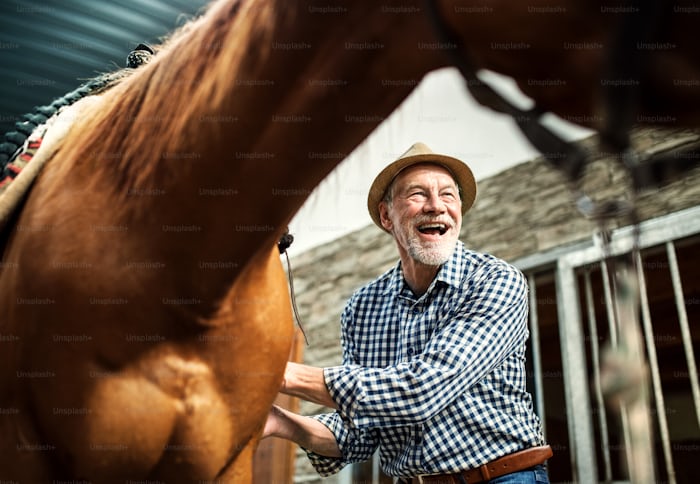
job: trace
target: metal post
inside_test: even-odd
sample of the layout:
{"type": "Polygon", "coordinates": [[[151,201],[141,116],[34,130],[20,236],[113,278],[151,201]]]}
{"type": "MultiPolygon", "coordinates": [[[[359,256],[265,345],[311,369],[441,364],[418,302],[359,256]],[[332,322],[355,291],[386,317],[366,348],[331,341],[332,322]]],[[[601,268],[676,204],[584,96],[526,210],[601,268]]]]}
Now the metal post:
{"type": "Polygon", "coordinates": [[[603,458],[604,462],[604,470],[605,482],[612,482],[612,469],[611,464],[609,439],[605,406],[600,379],[600,350],[597,329],[597,322],[594,309],[592,288],[591,285],[590,273],[587,269],[584,275],[587,312],[587,317],[591,342],[591,354],[593,369],[593,387],[595,391],[596,406],[598,413],[598,423],[600,431],[603,458]]]}
{"type": "Polygon", "coordinates": [[[659,421],[660,434],[668,477],[669,484],[676,484],[675,471],[672,458],[671,448],[665,404],[663,394],[653,331],[646,285],[641,256],[637,254],[637,260],[639,284],[640,301],[642,312],[642,321],[650,368],[653,393],[659,421]]]}
{"type": "Polygon", "coordinates": [[[698,382],[698,375],[688,320],[678,264],[674,247],[672,242],[667,242],[666,246],[674,291],[684,349],[688,366],[688,371],[693,399],[699,426],[700,426],[700,385],[698,382]]]}
{"type": "Polygon", "coordinates": [[[540,343],[539,334],[539,324],[537,308],[536,289],[536,283],[534,275],[530,274],[528,279],[530,298],[530,339],[532,347],[532,357],[537,414],[540,419],[543,434],[546,436],[544,397],[540,343]]]}
{"type": "Polygon", "coordinates": [[[562,349],[562,361],[566,394],[567,418],[572,449],[571,460],[574,481],[584,483],[597,482],[598,478],[597,465],[595,456],[591,417],[591,410],[588,389],[588,379],[586,373],[586,361],[583,343],[583,337],[577,286],[573,268],[567,265],[564,259],[560,259],[556,273],[557,303],[562,349]]]}

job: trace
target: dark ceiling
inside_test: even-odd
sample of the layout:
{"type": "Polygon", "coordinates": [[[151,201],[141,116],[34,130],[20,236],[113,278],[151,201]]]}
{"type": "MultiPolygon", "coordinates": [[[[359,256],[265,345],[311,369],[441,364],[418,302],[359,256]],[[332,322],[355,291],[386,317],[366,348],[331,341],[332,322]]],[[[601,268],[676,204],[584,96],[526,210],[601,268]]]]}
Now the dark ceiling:
{"type": "Polygon", "coordinates": [[[197,14],[210,0],[0,0],[0,125],[0,135],[13,128],[15,122],[35,107],[51,103],[55,99],[73,90],[92,77],[124,67],[126,56],[139,43],[157,44],[162,37],[197,14]]]}

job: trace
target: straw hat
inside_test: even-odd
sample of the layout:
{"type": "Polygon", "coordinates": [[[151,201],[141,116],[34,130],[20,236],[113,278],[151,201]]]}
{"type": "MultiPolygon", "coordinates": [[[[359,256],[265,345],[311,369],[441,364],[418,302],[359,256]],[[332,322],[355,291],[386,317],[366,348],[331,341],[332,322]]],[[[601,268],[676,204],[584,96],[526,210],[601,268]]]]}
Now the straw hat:
{"type": "Polygon", "coordinates": [[[452,157],[434,153],[426,144],[418,142],[413,145],[395,161],[386,167],[377,175],[370,188],[368,196],[368,209],[371,217],[375,224],[384,230],[380,220],[379,204],[383,199],[389,186],[399,173],[406,168],[419,163],[431,163],[439,165],[447,169],[455,180],[461,191],[462,203],[461,210],[464,215],[473,204],[476,194],[476,183],[471,170],[464,162],[452,157]]]}

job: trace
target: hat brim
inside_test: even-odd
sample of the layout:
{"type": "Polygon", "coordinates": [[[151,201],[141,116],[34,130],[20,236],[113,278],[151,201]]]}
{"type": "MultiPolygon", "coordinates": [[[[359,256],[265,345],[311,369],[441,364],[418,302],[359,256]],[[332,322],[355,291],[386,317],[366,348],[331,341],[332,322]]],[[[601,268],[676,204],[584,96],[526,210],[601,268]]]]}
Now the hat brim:
{"type": "Polygon", "coordinates": [[[452,175],[460,189],[462,200],[461,212],[463,216],[471,208],[476,197],[476,183],[471,169],[462,161],[449,156],[432,153],[426,153],[400,158],[383,169],[376,177],[370,188],[368,196],[368,210],[372,219],[377,226],[385,230],[381,223],[379,208],[379,204],[383,199],[389,186],[399,173],[409,167],[419,164],[434,164],[446,168],[452,175]]]}

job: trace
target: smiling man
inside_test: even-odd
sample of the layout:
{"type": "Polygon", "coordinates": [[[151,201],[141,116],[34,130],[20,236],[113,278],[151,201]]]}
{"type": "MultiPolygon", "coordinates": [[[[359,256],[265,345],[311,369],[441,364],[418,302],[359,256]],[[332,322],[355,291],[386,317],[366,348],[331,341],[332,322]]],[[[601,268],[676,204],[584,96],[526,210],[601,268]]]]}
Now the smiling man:
{"type": "Polygon", "coordinates": [[[378,448],[384,472],[405,482],[460,483],[548,483],[544,461],[551,456],[551,449],[546,445],[526,387],[525,358],[527,336],[527,285],[520,271],[493,256],[467,250],[459,239],[462,217],[475,201],[476,185],[470,168],[458,159],[434,153],[423,143],[417,143],[376,177],[368,195],[368,208],[374,223],[394,237],[401,258],[396,266],[355,293],[348,302],[341,317],[343,365],[324,369],[289,362],[281,392],[333,408],[336,412],[307,418],[276,407],[270,411],[263,437],[275,436],[292,440],[304,448],[317,471],[324,476],[337,472],[346,464],[368,460],[378,448]]]}

